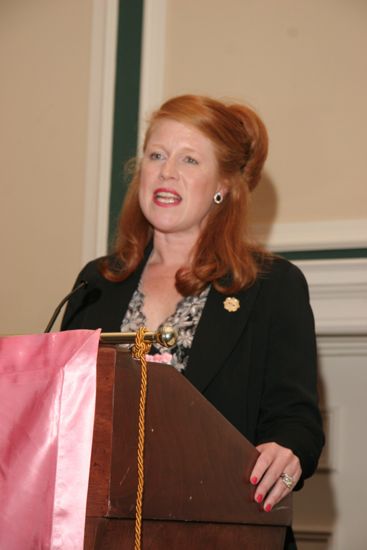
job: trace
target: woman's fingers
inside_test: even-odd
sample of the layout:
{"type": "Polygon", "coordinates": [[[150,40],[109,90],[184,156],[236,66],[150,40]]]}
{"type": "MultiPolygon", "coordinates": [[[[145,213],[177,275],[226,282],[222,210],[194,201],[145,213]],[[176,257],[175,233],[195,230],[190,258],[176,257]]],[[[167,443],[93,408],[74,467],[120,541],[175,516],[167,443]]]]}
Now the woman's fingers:
{"type": "Polygon", "coordinates": [[[299,459],[291,450],[274,443],[266,443],[256,447],[260,454],[251,474],[250,479],[251,483],[257,486],[255,493],[255,500],[263,505],[265,511],[269,511],[294,488],[301,475],[301,469],[299,459]]]}

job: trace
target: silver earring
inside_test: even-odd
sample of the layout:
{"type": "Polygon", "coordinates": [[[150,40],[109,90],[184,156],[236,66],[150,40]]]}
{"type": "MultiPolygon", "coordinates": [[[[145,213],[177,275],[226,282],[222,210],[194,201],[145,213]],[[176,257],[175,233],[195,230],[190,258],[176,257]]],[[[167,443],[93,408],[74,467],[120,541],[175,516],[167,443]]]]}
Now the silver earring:
{"type": "Polygon", "coordinates": [[[223,196],[221,192],[217,192],[217,194],[216,192],[213,198],[214,203],[216,204],[220,204],[223,200],[223,196]]]}

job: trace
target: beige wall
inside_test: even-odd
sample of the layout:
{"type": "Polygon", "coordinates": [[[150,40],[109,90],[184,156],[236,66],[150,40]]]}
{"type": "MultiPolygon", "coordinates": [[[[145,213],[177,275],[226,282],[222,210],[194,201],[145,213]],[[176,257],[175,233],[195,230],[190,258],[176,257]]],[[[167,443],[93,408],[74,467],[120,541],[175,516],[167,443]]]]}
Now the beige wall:
{"type": "Polygon", "coordinates": [[[71,286],[81,262],[82,232],[85,176],[92,4],[91,0],[64,0],[60,2],[45,0],[2,0],[0,4],[0,77],[1,81],[0,102],[0,140],[1,200],[0,204],[2,268],[0,298],[0,333],[17,333],[39,331],[43,329],[57,303],[71,286]]]}
{"type": "Polygon", "coordinates": [[[206,93],[220,97],[249,101],[263,117],[269,129],[271,145],[263,186],[255,193],[255,221],[283,223],[367,219],[367,165],[366,142],[367,112],[367,2],[359,0],[196,0],[167,0],[166,43],[164,77],[164,97],[187,92],[206,93]]]}

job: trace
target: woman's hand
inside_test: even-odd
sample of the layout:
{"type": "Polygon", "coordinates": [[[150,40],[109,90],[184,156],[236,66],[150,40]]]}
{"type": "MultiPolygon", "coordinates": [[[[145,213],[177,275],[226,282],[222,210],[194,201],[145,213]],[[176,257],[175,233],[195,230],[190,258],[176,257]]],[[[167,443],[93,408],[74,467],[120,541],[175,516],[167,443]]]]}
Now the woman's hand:
{"type": "Polygon", "coordinates": [[[268,512],[294,488],[301,476],[302,471],[298,457],[289,449],[281,446],[276,443],[272,442],[259,445],[256,447],[260,454],[252,471],[250,478],[251,483],[257,486],[255,493],[255,501],[259,503],[263,503],[264,510],[268,512]]]}

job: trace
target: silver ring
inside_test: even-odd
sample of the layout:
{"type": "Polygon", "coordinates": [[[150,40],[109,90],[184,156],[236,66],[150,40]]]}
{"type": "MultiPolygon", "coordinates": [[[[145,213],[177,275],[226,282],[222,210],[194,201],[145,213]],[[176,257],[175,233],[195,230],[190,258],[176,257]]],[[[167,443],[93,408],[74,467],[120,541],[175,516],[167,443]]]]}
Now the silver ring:
{"type": "Polygon", "coordinates": [[[280,478],[285,485],[288,489],[291,489],[293,485],[293,477],[283,472],[280,476],[280,478]]]}

